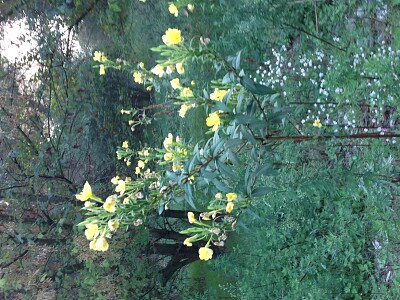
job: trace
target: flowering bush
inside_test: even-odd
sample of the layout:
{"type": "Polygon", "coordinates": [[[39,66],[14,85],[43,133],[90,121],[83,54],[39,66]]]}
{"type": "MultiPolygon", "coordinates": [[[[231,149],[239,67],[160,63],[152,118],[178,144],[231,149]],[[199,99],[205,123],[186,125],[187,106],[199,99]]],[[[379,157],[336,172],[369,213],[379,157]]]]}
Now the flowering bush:
{"type": "MultiPolygon", "coordinates": [[[[193,247],[193,243],[205,242],[198,250],[200,260],[210,260],[213,256],[215,247],[223,247],[230,232],[235,230],[238,219],[254,200],[269,193],[273,189],[258,184],[261,177],[275,175],[275,170],[268,158],[267,151],[273,141],[282,140],[305,140],[323,138],[343,138],[343,132],[339,132],[328,114],[323,118],[326,107],[333,114],[337,104],[330,103],[329,93],[335,93],[340,105],[346,92],[338,87],[334,91],[326,86],[325,75],[319,71],[321,65],[333,66],[332,58],[327,61],[323,52],[318,50],[311,58],[300,57],[298,63],[290,62],[280,53],[273,49],[274,62],[268,61],[253,74],[247,74],[246,70],[241,68],[241,52],[227,58],[220,56],[208,42],[185,38],[181,30],[169,27],[161,38],[163,45],[151,49],[161,56],[154,67],[147,70],[142,62],[136,65],[114,63],[97,50],[94,54],[94,61],[101,62],[99,74],[104,74],[104,68],[124,68],[131,71],[135,82],[158,92],[161,86],[168,86],[168,96],[179,109],[177,114],[184,119],[190,109],[204,109],[208,115],[204,121],[209,129],[210,138],[205,142],[194,145],[170,134],[164,139],[163,148],[145,148],[136,152],[129,148],[128,141],[116,150],[118,159],[123,159],[129,167],[133,160],[137,161],[134,176],[123,179],[116,177],[112,180],[117,194],[107,197],[105,201],[95,196],[87,183],[77,198],[82,201],[92,199],[96,202],[81,209],[88,211],[88,218],[80,224],[86,226],[85,236],[91,240],[90,249],[104,251],[108,249],[107,239],[119,228],[138,226],[146,222],[146,218],[155,211],[161,214],[172,205],[176,205],[184,201],[194,209],[187,214],[189,227],[179,232],[186,237],[182,243],[188,247],[193,247]],[[298,81],[297,85],[310,84],[320,97],[313,106],[320,109],[315,115],[308,109],[308,116],[300,122],[293,120],[291,112],[293,108],[288,98],[297,92],[292,81],[300,77],[306,78],[309,82],[298,81]],[[212,65],[217,71],[224,70],[225,74],[220,79],[203,86],[197,86],[184,71],[197,61],[212,65]],[[199,202],[207,204],[205,210],[197,210],[199,202]],[[294,131],[298,136],[285,136],[285,133],[294,131]],[[283,71],[284,63],[287,68],[283,71]]],[[[169,3],[168,11],[177,17],[183,3],[169,3]]],[[[144,125],[148,117],[144,116],[130,126],[144,125]]],[[[138,115],[138,111],[123,111],[133,115],[138,115]]],[[[189,3],[187,7],[191,12],[195,8],[189,3]]]]}

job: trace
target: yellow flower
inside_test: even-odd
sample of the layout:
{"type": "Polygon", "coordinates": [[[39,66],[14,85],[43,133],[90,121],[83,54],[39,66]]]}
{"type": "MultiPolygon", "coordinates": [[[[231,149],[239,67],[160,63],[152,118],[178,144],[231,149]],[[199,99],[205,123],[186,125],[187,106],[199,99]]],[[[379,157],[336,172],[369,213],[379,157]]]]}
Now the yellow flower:
{"type": "Polygon", "coordinates": [[[211,92],[210,99],[213,100],[218,101],[222,101],[224,97],[228,92],[227,90],[219,90],[217,87],[212,94],[211,92]]]}
{"type": "Polygon", "coordinates": [[[107,251],[109,247],[109,245],[104,235],[103,235],[96,239],[91,242],[90,243],[90,249],[97,251],[107,251]]]}
{"type": "Polygon", "coordinates": [[[181,87],[180,83],[179,78],[176,78],[170,81],[170,82],[173,89],[177,89],[181,87]]]}
{"type": "Polygon", "coordinates": [[[190,224],[194,224],[192,223],[196,222],[196,220],[193,212],[188,212],[188,220],[190,224]]]}
{"type": "Polygon", "coordinates": [[[201,247],[199,250],[199,256],[200,260],[204,260],[206,261],[212,258],[213,252],[213,250],[209,248],[205,247],[201,247]]]}
{"type": "Polygon", "coordinates": [[[84,204],[85,207],[90,207],[94,206],[94,203],[90,201],[86,201],[84,204]]]}
{"type": "Polygon", "coordinates": [[[133,74],[134,80],[136,83],[141,84],[143,83],[143,78],[141,73],[139,72],[134,72],[133,74]]]}
{"type": "Polygon", "coordinates": [[[143,156],[147,157],[148,155],[149,157],[149,153],[148,149],[145,149],[143,152],[143,156]]]}
{"type": "MultiPolygon", "coordinates": [[[[147,86],[146,89],[147,91],[151,91],[152,90],[152,86],[147,86]]],[[[132,129],[132,131],[133,131],[133,130],[132,129]]]]}
{"type": "Polygon", "coordinates": [[[172,74],[174,72],[175,68],[172,64],[171,66],[167,66],[166,71],[167,74],[172,74]]]}
{"type": "Polygon", "coordinates": [[[120,225],[119,221],[115,220],[109,220],[107,224],[108,224],[108,226],[111,231],[116,231],[114,230],[118,229],[119,225],[120,225]]]}
{"type": "Polygon", "coordinates": [[[98,225],[90,223],[85,225],[86,226],[85,235],[88,240],[91,240],[96,237],[99,233],[98,225]]]}
{"type": "Polygon", "coordinates": [[[108,197],[103,205],[103,208],[107,211],[111,213],[115,212],[116,210],[116,202],[117,196],[115,195],[113,195],[108,197]]]}
{"type": "Polygon", "coordinates": [[[88,200],[88,199],[93,197],[92,191],[91,187],[87,181],[86,181],[83,188],[82,192],[80,194],[76,195],[76,199],[81,200],[79,201],[84,201],[88,200]]]}
{"type": "Polygon", "coordinates": [[[188,4],[187,7],[190,12],[193,12],[194,10],[194,5],[192,4],[188,4]]]}
{"type": "Polygon", "coordinates": [[[193,92],[190,88],[184,87],[186,88],[183,88],[180,94],[181,97],[193,97],[193,92]]]}
{"type": "Polygon", "coordinates": [[[95,248],[96,240],[92,240],[89,245],[89,248],[92,250],[97,250],[95,248]]]}
{"type": "Polygon", "coordinates": [[[170,3],[169,7],[168,8],[169,12],[175,16],[176,18],[178,15],[178,9],[175,5],[174,3],[170,3]]]}
{"type": "Polygon", "coordinates": [[[189,247],[193,246],[192,245],[191,240],[191,238],[186,238],[183,243],[185,245],[189,247]]]}
{"type": "Polygon", "coordinates": [[[131,165],[131,161],[129,160],[128,161],[127,159],[126,164],[128,167],[131,165]]]}
{"type": "Polygon", "coordinates": [[[95,51],[94,53],[93,60],[96,61],[100,62],[103,55],[102,52],[98,51],[95,51]]]}
{"type": "Polygon", "coordinates": [[[138,64],[141,69],[144,69],[144,64],[145,63],[141,62],[138,64]]]}
{"type": "Polygon", "coordinates": [[[117,185],[118,184],[119,176],[116,176],[112,178],[111,181],[114,185],[117,185]]]}
{"type": "Polygon", "coordinates": [[[162,39],[164,43],[168,46],[179,44],[182,40],[181,35],[181,31],[177,29],[172,29],[170,28],[166,30],[165,35],[162,36],[162,39]]]}
{"type": "Polygon", "coordinates": [[[164,159],[165,161],[169,161],[173,159],[173,154],[169,152],[164,154],[164,159]]]}
{"type": "Polygon", "coordinates": [[[145,163],[141,160],[139,160],[138,163],[138,167],[142,169],[144,169],[145,165],[145,163]]]}
{"type": "Polygon", "coordinates": [[[226,194],[226,195],[228,202],[232,202],[232,201],[237,199],[237,197],[238,197],[236,193],[230,193],[226,194]]]}
{"type": "Polygon", "coordinates": [[[177,63],[176,65],[176,69],[178,73],[179,74],[183,74],[185,70],[184,69],[183,63],[177,63]]]}
{"type": "Polygon", "coordinates": [[[128,141],[124,141],[122,145],[122,148],[126,149],[130,146],[128,146],[128,141]]]}
{"type": "Polygon", "coordinates": [[[200,217],[204,220],[210,220],[210,213],[204,212],[200,214],[200,217]]]}
{"type": "Polygon", "coordinates": [[[187,111],[192,107],[186,104],[182,104],[179,111],[179,115],[181,118],[185,118],[187,111]]]}
{"type": "Polygon", "coordinates": [[[172,170],[175,172],[179,170],[183,170],[183,166],[181,164],[177,163],[174,162],[172,166],[172,170]]]}
{"type": "Polygon", "coordinates": [[[223,197],[221,193],[217,193],[215,196],[216,199],[221,200],[222,200],[223,197]]]}
{"type": "Polygon", "coordinates": [[[313,126],[315,127],[322,128],[322,125],[319,119],[318,118],[314,121],[313,126]]]}
{"type": "Polygon", "coordinates": [[[107,57],[103,54],[102,53],[101,60],[103,62],[107,61],[107,57]]]}
{"type": "Polygon", "coordinates": [[[141,170],[140,167],[136,167],[135,170],[135,174],[137,175],[141,174],[141,170]]]}
{"type": "Polygon", "coordinates": [[[105,73],[105,67],[102,63],[99,68],[99,73],[100,75],[104,75],[105,73]]]}
{"type": "Polygon", "coordinates": [[[163,77],[165,70],[164,72],[164,67],[158,64],[156,66],[151,69],[151,72],[156,75],[160,77],[160,78],[163,77]]]}
{"type": "Polygon", "coordinates": [[[168,150],[169,150],[170,146],[172,145],[173,139],[173,135],[170,133],[169,132],[167,139],[166,137],[163,143],[165,149],[168,150]]]}
{"type": "Polygon", "coordinates": [[[125,205],[129,204],[130,203],[130,199],[128,198],[124,198],[123,203],[125,205]]]}
{"type": "Polygon", "coordinates": [[[115,189],[115,191],[120,193],[121,196],[125,191],[126,185],[125,186],[125,181],[121,180],[118,180],[118,184],[115,189]]]}
{"type": "Polygon", "coordinates": [[[227,213],[231,213],[231,211],[232,211],[234,207],[234,203],[232,202],[228,202],[226,206],[226,211],[227,213]]]}
{"type": "Polygon", "coordinates": [[[208,127],[212,127],[212,131],[215,132],[218,128],[221,122],[220,123],[219,113],[217,112],[216,112],[209,114],[209,115],[206,120],[206,124],[208,127]]]}

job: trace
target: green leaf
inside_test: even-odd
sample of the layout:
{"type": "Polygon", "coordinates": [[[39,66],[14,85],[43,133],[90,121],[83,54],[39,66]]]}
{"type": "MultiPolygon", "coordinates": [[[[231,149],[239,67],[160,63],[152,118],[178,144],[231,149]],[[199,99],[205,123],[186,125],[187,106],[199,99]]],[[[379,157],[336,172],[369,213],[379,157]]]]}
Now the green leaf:
{"type": "Polygon", "coordinates": [[[226,193],[228,193],[232,190],[225,185],[225,184],[220,181],[216,179],[215,179],[212,181],[216,188],[220,191],[226,193]]]}
{"type": "Polygon", "coordinates": [[[266,187],[258,187],[254,189],[251,192],[251,197],[257,197],[264,196],[273,190],[272,188],[266,187]]]}
{"type": "Polygon", "coordinates": [[[215,106],[215,107],[217,110],[221,110],[225,112],[232,112],[232,111],[225,103],[220,101],[216,101],[215,106]]]}
{"type": "Polygon", "coordinates": [[[160,205],[158,211],[158,212],[160,216],[163,212],[165,207],[165,203],[164,202],[160,202],[160,205]]]}
{"type": "Polygon", "coordinates": [[[260,165],[258,169],[255,172],[254,178],[255,177],[259,177],[261,175],[269,176],[272,172],[271,173],[272,168],[273,168],[271,163],[267,163],[263,165],[260,165]]]}
{"type": "Polygon", "coordinates": [[[5,287],[6,285],[6,280],[7,279],[3,278],[1,279],[0,280],[0,289],[5,287]]]}
{"type": "Polygon", "coordinates": [[[226,139],[225,137],[218,140],[218,141],[215,146],[216,147],[212,150],[213,152],[213,156],[214,158],[217,157],[218,154],[225,144],[226,139]]]}
{"type": "Polygon", "coordinates": [[[122,10],[118,5],[114,3],[110,3],[110,5],[109,5],[111,10],[114,12],[118,13],[122,11],[122,10]]]}
{"type": "Polygon", "coordinates": [[[204,229],[203,228],[199,228],[193,227],[194,228],[189,228],[181,231],[178,233],[183,234],[187,234],[185,235],[195,233],[200,233],[204,232],[204,229]]]}
{"type": "Polygon", "coordinates": [[[217,172],[213,172],[206,170],[202,169],[201,172],[202,176],[207,179],[209,180],[213,180],[214,178],[218,177],[218,173],[217,172]]]}
{"type": "Polygon", "coordinates": [[[174,172],[168,171],[166,171],[166,173],[167,177],[176,182],[178,181],[178,177],[177,176],[174,172]]]}
{"type": "Polygon", "coordinates": [[[191,183],[186,183],[184,187],[186,196],[185,199],[185,200],[192,208],[196,209],[196,207],[193,201],[193,197],[192,188],[190,184],[191,183]]]}
{"type": "Polygon", "coordinates": [[[254,137],[248,130],[244,125],[241,125],[241,131],[244,137],[245,138],[251,143],[254,145],[258,144],[257,143],[257,141],[254,137]]]}
{"type": "Polygon", "coordinates": [[[238,138],[235,138],[227,140],[225,144],[226,148],[231,149],[237,147],[237,146],[241,146],[244,142],[242,139],[238,138]]]}
{"type": "Polygon", "coordinates": [[[231,56],[228,58],[228,62],[230,62],[233,68],[237,70],[240,68],[241,52],[240,50],[235,56],[231,56]]]}
{"type": "Polygon", "coordinates": [[[228,156],[227,156],[230,161],[236,166],[238,166],[242,164],[242,162],[236,154],[234,153],[229,149],[227,151],[228,156]]]}
{"type": "Polygon", "coordinates": [[[270,94],[271,95],[276,93],[276,91],[269,87],[258,84],[254,82],[251,78],[247,76],[242,76],[244,77],[241,77],[240,81],[243,87],[254,94],[261,95],[266,95],[270,94]]]}
{"type": "Polygon", "coordinates": [[[237,175],[224,163],[220,161],[217,161],[216,164],[219,170],[222,175],[230,177],[236,179],[237,177],[237,175]]]}

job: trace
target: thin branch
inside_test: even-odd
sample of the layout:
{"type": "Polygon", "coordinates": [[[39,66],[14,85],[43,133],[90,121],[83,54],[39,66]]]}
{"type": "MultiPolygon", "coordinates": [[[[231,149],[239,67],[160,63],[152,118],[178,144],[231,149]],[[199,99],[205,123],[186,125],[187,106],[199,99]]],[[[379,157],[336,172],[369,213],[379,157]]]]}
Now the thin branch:
{"type": "Polygon", "coordinates": [[[8,267],[17,261],[28,253],[28,250],[26,250],[24,251],[13,259],[13,260],[8,263],[1,265],[0,264],[0,269],[3,269],[8,267]]]}
{"type": "Polygon", "coordinates": [[[332,43],[322,38],[321,38],[314,34],[306,31],[300,28],[294,26],[288,23],[284,22],[282,24],[291,28],[297,31],[301,32],[314,38],[320,41],[329,45],[334,48],[343,52],[346,52],[346,49],[339,47],[332,43]]]}

